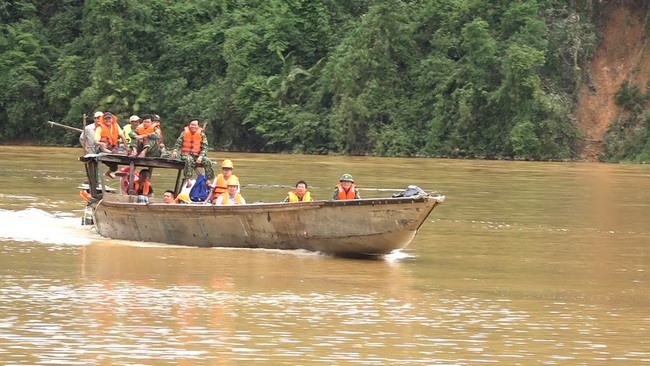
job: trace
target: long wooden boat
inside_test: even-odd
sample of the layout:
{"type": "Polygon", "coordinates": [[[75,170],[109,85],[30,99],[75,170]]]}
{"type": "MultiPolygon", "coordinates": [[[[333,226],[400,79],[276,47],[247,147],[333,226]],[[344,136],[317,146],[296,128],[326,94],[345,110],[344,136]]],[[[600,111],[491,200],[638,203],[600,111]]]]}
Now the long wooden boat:
{"type": "Polygon", "coordinates": [[[189,246],[283,249],[303,249],[341,255],[384,255],[408,245],[431,212],[445,197],[439,194],[429,194],[422,191],[411,197],[380,198],[340,201],[320,201],[293,203],[258,203],[242,205],[166,204],[159,198],[143,199],[137,196],[111,193],[104,189],[102,194],[96,187],[106,186],[98,163],[124,165],[129,165],[131,173],[138,167],[174,169],[178,171],[175,190],[179,191],[182,180],[183,163],[176,160],[157,158],[136,158],[110,154],[85,155],[79,159],[85,164],[90,190],[89,204],[92,209],[94,224],[98,233],[108,238],[164,243],[189,246]]]}

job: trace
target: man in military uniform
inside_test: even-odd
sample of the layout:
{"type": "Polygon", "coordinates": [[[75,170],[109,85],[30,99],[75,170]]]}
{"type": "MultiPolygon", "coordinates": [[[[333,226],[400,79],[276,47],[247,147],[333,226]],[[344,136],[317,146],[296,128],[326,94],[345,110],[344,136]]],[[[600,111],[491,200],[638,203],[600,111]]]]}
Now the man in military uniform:
{"type": "Polygon", "coordinates": [[[338,200],[361,199],[357,189],[353,179],[352,175],[348,174],[343,174],[340,179],[339,184],[335,188],[333,192],[332,199],[334,200],[338,200]]]}
{"type": "Polygon", "coordinates": [[[176,141],[171,156],[172,159],[180,158],[185,164],[183,172],[186,182],[189,182],[193,172],[196,168],[196,164],[202,164],[203,166],[207,182],[210,182],[216,177],[211,162],[206,155],[208,148],[208,142],[204,130],[199,125],[199,119],[192,119],[187,127],[186,126],[176,141]]]}

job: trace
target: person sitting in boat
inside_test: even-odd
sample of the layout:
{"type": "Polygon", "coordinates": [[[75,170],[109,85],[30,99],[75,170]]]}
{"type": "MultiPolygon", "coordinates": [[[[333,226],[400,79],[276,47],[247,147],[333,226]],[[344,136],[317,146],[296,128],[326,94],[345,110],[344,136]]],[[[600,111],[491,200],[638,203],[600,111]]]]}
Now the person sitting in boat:
{"type": "Polygon", "coordinates": [[[142,169],[139,173],[139,180],[134,183],[134,190],[136,195],[149,196],[153,196],[154,190],[150,183],[150,171],[147,169],[142,169]]]}
{"type": "Polygon", "coordinates": [[[175,204],[177,203],[174,198],[174,192],[171,190],[166,190],[163,195],[163,197],[164,203],[169,204],[175,204]]]}
{"type": "Polygon", "coordinates": [[[169,157],[170,154],[166,151],[166,149],[163,138],[163,132],[161,124],[160,117],[158,114],[152,114],[152,125],[159,130],[160,136],[158,143],[159,148],[161,157],[169,157]]]}
{"type": "Polygon", "coordinates": [[[294,190],[290,191],[284,201],[285,202],[307,202],[312,201],[311,195],[307,188],[307,183],[302,180],[297,182],[294,190]]]}
{"type": "MultiPolygon", "coordinates": [[[[210,194],[206,200],[206,203],[215,202],[218,197],[227,191],[227,186],[226,182],[232,177],[237,178],[233,173],[234,169],[234,165],[231,160],[227,159],[221,163],[222,173],[218,174],[211,185],[214,189],[210,193],[210,194]]],[[[240,192],[239,185],[237,191],[240,192]]]]}
{"type": "Polygon", "coordinates": [[[100,152],[109,153],[117,153],[120,139],[126,146],[126,139],[121,128],[118,124],[118,118],[110,112],[106,112],[99,118],[95,128],[95,144],[100,152]]]}
{"type": "Polygon", "coordinates": [[[246,204],[246,202],[242,195],[238,192],[239,188],[239,181],[235,176],[231,176],[226,183],[227,187],[227,191],[219,196],[216,201],[216,205],[241,204],[246,204]]]}
{"type": "MultiPolygon", "coordinates": [[[[128,192],[130,180],[129,179],[130,167],[126,166],[121,168],[115,173],[115,175],[120,177],[120,181],[121,193],[126,195],[130,193],[128,192]]],[[[139,176],[138,172],[134,172],[134,176],[133,181],[136,182],[139,180],[139,176]]]]}
{"type": "Polygon", "coordinates": [[[138,127],[141,123],[141,119],[140,117],[136,115],[132,115],[129,119],[129,123],[127,124],[123,127],[123,131],[128,144],[127,146],[131,146],[132,140],[131,136],[131,132],[136,131],[138,127]]]}
{"type": "Polygon", "coordinates": [[[341,176],[339,184],[335,188],[333,192],[332,199],[335,200],[340,200],[361,199],[353,179],[352,175],[346,173],[341,176]]]}
{"type": "Polygon", "coordinates": [[[208,150],[208,143],[203,128],[200,127],[198,119],[192,119],[177,139],[170,158],[174,159],[178,158],[185,163],[183,172],[186,185],[190,186],[190,180],[197,164],[202,164],[204,169],[205,175],[207,182],[214,180],[215,174],[212,167],[212,163],[206,155],[208,150]]]}
{"type": "Polygon", "coordinates": [[[142,123],[136,130],[131,132],[131,137],[132,139],[131,144],[132,154],[138,157],[161,157],[160,153],[159,142],[161,138],[161,132],[159,128],[152,124],[152,116],[147,114],[142,117],[142,123]]]}

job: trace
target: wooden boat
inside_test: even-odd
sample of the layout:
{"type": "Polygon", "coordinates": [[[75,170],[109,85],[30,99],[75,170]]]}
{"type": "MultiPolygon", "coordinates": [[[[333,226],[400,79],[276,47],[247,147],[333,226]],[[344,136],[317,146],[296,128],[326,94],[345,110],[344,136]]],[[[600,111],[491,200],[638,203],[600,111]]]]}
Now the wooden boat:
{"type": "Polygon", "coordinates": [[[160,158],[136,158],[110,154],[85,155],[79,159],[84,162],[91,190],[89,204],[92,208],[94,224],[98,233],[109,238],[164,243],[189,246],[283,249],[303,249],[341,255],[384,255],[408,245],[431,212],[446,197],[438,194],[428,194],[420,190],[414,197],[378,198],[341,201],[320,201],[293,203],[262,203],[218,206],[201,204],[166,204],[159,198],[148,198],[107,192],[103,194],[92,188],[105,185],[104,176],[99,170],[99,163],[130,166],[130,172],[134,172],[136,167],[174,169],[178,170],[175,191],[179,192],[181,186],[183,162],[160,158]],[[99,176],[102,182],[94,182],[99,176]]]}

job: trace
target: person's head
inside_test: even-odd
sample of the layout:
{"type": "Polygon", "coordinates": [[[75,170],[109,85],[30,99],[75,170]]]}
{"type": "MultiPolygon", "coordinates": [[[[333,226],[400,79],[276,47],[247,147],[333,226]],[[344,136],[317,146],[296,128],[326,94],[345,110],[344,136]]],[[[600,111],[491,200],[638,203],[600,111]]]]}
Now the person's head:
{"type": "Polygon", "coordinates": [[[110,124],[112,122],[113,116],[111,112],[105,112],[103,116],[105,125],[106,124],[110,124]]]}
{"type": "Polygon", "coordinates": [[[346,188],[350,187],[354,182],[352,175],[345,173],[347,174],[343,174],[340,179],[340,183],[346,188]]]}
{"type": "Polygon", "coordinates": [[[197,119],[192,119],[189,123],[189,130],[193,133],[194,133],[198,130],[199,126],[199,120],[197,119]]]}
{"type": "Polygon", "coordinates": [[[307,191],[307,184],[305,181],[301,180],[297,182],[295,188],[297,194],[301,196],[307,191]]]}
{"type": "Polygon", "coordinates": [[[239,182],[237,178],[233,177],[230,177],[226,182],[228,193],[230,196],[234,196],[236,194],[239,187],[239,182]]]}
{"type": "Polygon", "coordinates": [[[146,169],[142,169],[139,174],[139,179],[143,181],[148,181],[150,178],[150,171],[146,169]]]}
{"type": "Polygon", "coordinates": [[[97,122],[100,120],[103,115],[103,112],[99,111],[96,111],[94,114],[94,121],[97,122]]]}
{"type": "Polygon", "coordinates": [[[150,127],[152,123],[152,117],[150,114],[146,114],[142,116],[142,126],[146,128],[150,127]]]}
{"type": "Polygon", "coordinates": [[[174,192],[170,190],[166,190],[163,195],[164,201],[164,202],[168,204],[174,202],[174,192]]]}
{"type": "Polygon", "coordinates": [[[221,166],[223,175],[226,180],[230,177],[231,177],[234,167],[234,165],[231,160],[227,159],[222,162],[221,166]]]}
{"type": "Polygon", "coordinates": [[[160,116],[158,114],[154,114],[151,116],[152,122],[160,122],[160,116]]]}
{"type": "Polygon", "coordinates": [[[133,115],[129,118],[129,122],[133,128],[139,125],[141,120],[139,116],[135,115],[133,115]]]}

